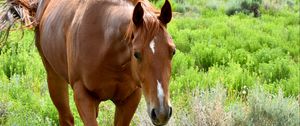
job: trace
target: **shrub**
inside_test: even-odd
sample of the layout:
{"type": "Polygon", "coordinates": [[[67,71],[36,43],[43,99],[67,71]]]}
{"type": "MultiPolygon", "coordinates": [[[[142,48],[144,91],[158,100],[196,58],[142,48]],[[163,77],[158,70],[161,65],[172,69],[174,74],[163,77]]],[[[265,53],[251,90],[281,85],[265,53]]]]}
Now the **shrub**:
{"type": "MultiPolygon", "coordinates": [[[[286,92],[284,92],[286,97],[291,96],[296,96],[300,94],[299,91],[300,93],[300,89],[299,84],[300,80],[299,71],[298,74],[295,75],[286,80],[281,80],[279,83],[283,86],[279,86],[286,92]]],[[[299,67],[296,68],[296,69],[297,70],[299,67]]]]}
{"type": "Polygon", "coordinates": [[[232,0],[227,3],[228,7],[229,6],[226,11],[226,14],[230,16],[240,12],[247,14],[253,13],[254,18],[255,17],[259,17],[260,15],[259,6],[260,8],[261,0],[244,0],[242,1],[232,0]]]}
{"type": "Polygon", "coordinates": [[[261,49],[255,52],[254,55],[256,59],[256,62],[257,64],[262,63],[269,63],[270,61],[281,57],[285,57],[287,55],[281,50],[283,49],[278,48],[274,48],[272,49],[268,48],[264,48],[262,49],[261,49]]]}
{"type": "Polygon", "coordinates": [[[258,70],[262,80],[267,82],[268,83],[277,82],[275,81],[280,81],[282,79],[289,79],[289,78],[291,75],[291,70],[289,64],[288,66],[289,60],[285,59],[275,59],[275,60],[268,63],[263,63],[259,64],[258,70]]]}
{"type": "Polygon", "coordinates": [[[196,90],[197,93],[195,93],[192,114],[195,115],[194,120],[189,120],[195,125],[205,125],[203,126],[212,125],[231,125],[235,126],[256,125],[269,125],[292,126],[297,126],[300,122],[300,116],[299,105],[294,97],[284,97],[281,90],[275,95],[267,93],[261,89],[262,87],[257,86],[250,90],[246,100],[244,103],[239,101],[229,104],[228,107],[225,107],[227,96],[226,89],[221,86],[222,85],[217,85],[216,87],[209,90],[196,90]]]}
{"type": "Polygon", "coordinates": [[[206,4],[206,8],[213,9],[211,10],[216,10],[220,8],[220,6],[221,2],[217,0],[210,0],[212,1],[208,1],[206,4]]]}
{"type": "Polygon", "coordinates": [[[0,125],[4,125],[6,123],[8,111],[7,108],[7,103],[0,101],[0,125]]]}
{"type": "Polygon", "coordinates": [[[176,48],[181,51],[186,53],[190,51],[191,49],[192,43],[193,45],[192,37],[190,33],[191,33],[191,30],[187,29],[183,30],[181,30],[180,33],[181,37],[177,38],[176,36],[174,39],[174,41],[176,45],[176,48]]]}
{"type": "MultiPolygon", "coordinates": [[[[0,63],[1,61],[0,67],[8,78],[15,74],[21,74],[19,75],[26,74],[26,67],[30,66],[28,61],[26,60],[33,56],[32,55],[36,54],[35,50],[32,50],[32,48],[36,48],[35,47],[33,43],[33,38],[29,37],[33,35],[32,32],[25,31],[25,35],[29,36],[27,37],[24,37],[20,42],[20,38],[16,37],[9,37],[6,46],[2,49],[2,53],[0,59],[0,63]]],[[[20,33],[20,32],[12,32],[11,35],[21,34],[20,33]]]]}
{"type": "Polygon", "coordinates": [[[224,86],[225,84],[227,89],[228,87],[228,95],[231,99],[232,98],[239,96],[243,96],[248,94],[247,89],[253,87],[251,86],[255,85],[255,75],[250,74],[250,72],[246,69],[240,68],[242,67],[238,64],[234,63],[229,63],[229,66],[224,70],[226,71],[224,77],[224,86]]]}
{"type": "Polygon", "coordinates": [[[188,90],[194,89],[199,86],[202,82],[201,80],[201,76],[197,69],[193,68],[189,68],[175,78],[174,77],[174,81],[172,81],[170,86],[170,90],[172,93],[173,94],[180,94],[185,92],[186,91],[190,91],[188,90]]]}
{"type": "Polygon", "coordinates": [[[5,94],[5,97],[0,97],[0,101],[6,101],[5,104],[7,104],[6,109],[5,107],[6,114],[5,125],[17,125],[21,124],[32,125],[50,125],[55,123],[55,119],[52,118],[53,112],[52,114],[50,113],[54,111],[54,115],[57,116],[57,112],[55,110],[53,105],[50,100],[50,96],[49,95],[45,96],[39,96],[40,92],[36,93],[34,92],[31,78],[29,79],[28,80],[28,76],[22,75],[24,76],[13,75],[11,78],[9,83],[5,84],[0,81],[1,90],[1,93],[5,94]],[[52,104],[51,105],[49,104],[45,105],[44,103],[47,101],[52,104]],[[48,97],[48,100],[43,99],[48,97]],[[46,113],[48,114],[43,114],[46,113]]]}
{"type": "Polygon", "coordinates": [[[299,105],[295,99],[296,98],[284,98],[283,92],[280,90],[277,95],[272,95],[264,92],[261,87],[257,87],[250,91],[249,97],[248,95],[248,100],[250,111],[247,118],[248,122],[248,124],[253,125],[270,125],[291,126],[295,126],[299,124],[300,124],[300,119],[299,121],[300,116],[299,105]]]}
{"type": "Polygon", "coordinates": [[[176,48],[182,52],[186,53],[190,52],[191,47],[192,47],[195,42],[200,42],[202,41],[202,37],[203,35],[199,29],[200,25],[199,25],[198,21],[200,21],[197,17],[196,19],[192,18],[177,18],[179,19],[174,19],[170,24],[168,28],[168,30],[172,36],[173,40],[176,45],[176,48]]]}
{"type": "Polygon", "coordinates": [[[265,12],[266,10],[266,13],[274,14],[279,11],[283,9],[288,6],[288,7],[293,8],[294,4],[295,5],[294,1],[290,0],[263,0],[262,2],[262,6],[264,10],[265,12]]]}
{"type": "MultiPolygon", "coordinates": [[[[198,12],[198,8],[195,6],[192,5],[194,4],[191,4],[188,2],[184,0],[173,0],[169,1],[171,2],[172,11],[175,12],[183,13],[192,12],[198,12]]],[[[159,0],[152,0],[156,7],[161,8],[165,2],[166,1],[161,0],[157,1],[159,0]]]]}
{"type": "Polygon", "coordinates": [[[251,53],[250,53],[244,49],[238,49],[234,51],[232,55],[232,57],[233,61],[238,63],[243,66],[244,64],[245,66],[250,59],[251,61],[251,53]]]}
{"type": "Polygon", "coordinates": [[[194,111],[191,113],[194,114],[194,125],[209,126],[215,125],[219,125],[224,126],[230,124],[231,118],[230,113],[226,112],[225,109],[226,91],[221,85],[217,85],[216,88],[213,88],[209,91],[205,90],[207,91],[196,92],[196,96],[193,101],[194,101],[194,111]]]}
{"type": "Polygon", "coordinates": [[[179,76],[185,72],[187,70],[194,67],[194,62],[195,62],[193,58],[190,56],[181,52],[182,51],[177,50],[176,53],[177,54],[173,57],[172,64],[172,77],[175,78],[178,76],[179,76]]]}
{"type": "Polygon", "coordinates": [[[209,68],[210,67],[214,65],[226,65],[228,61],[228,53],[226,49],[218,47],[214,45],[208,45],[200,43],[197,43],[192,47],[191,52],[193,57],[195,57],[195,65],[199,67],[199,68],[205,70],[206,72],[209,68]]]}

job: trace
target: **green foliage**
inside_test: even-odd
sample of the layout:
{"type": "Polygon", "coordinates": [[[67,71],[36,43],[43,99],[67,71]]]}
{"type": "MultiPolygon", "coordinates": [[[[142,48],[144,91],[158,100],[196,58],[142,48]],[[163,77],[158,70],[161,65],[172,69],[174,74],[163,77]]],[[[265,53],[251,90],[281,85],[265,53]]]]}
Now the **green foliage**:
{"type": "MultiPolygon", "coordinates": [[[[293,14],[288,11],[284,14],[279,16],[263,15],[260,19],[256,19],[240,14],[233,16],[229,18],[212,10],[204,10],[206,11],[202,18],[177,18],[172,21],[168,28],[179,51],[178,56],[181,60],[183,67],[178,67],[179,65],[177,58],[173,61],[176,67],[173,67],[173,76],[175,75],[175,83],[180,83],[180,79],[185,78],[191,80],[195,76],[188,76],[193,74],[187,67],[193,69],[197,68],[199,73],[198,75],[200,82],[198,87],[210,87],[219,82],[225,83],[231,95],[238,95],[242,92],[241,88],[245,86],[250,87],[257,84],[261,84],[265,86],[267,90],[275,93],[280,86],[284,90],[291,90],[287,94],[296,96],[299,92],[299,88],[294,88],[298,75],[296,71],[299,67],[299,37],[296,35],[299,34],[297,21],[299,21],[298,16],[293,14]],[[186,74],[184,70],[190,71],[192,73],[186,74]],[[194,64],[195,66],[185,65],[187,64],[194,64]],[[177,75],[181,75],[179,78],[177,75]]],[[[189,82],[185,80],[185,84],[189,82]]],[[[191,85],[194,85],[193,80],[191,85]]]]}
{"type": "Polygon", "coordinates": [[[226,64],[228,61],[228,53],[226,49],[217,47],[214,45],[206,45],[202,43],[198,43],[193,46],[191,53],[194,57],[196,61],[195,60],[195,65],[199,67],[200,68],[204,69],[206,72],[208,69],[208,68],[214,65],[226,65],[226,64]]]}
{"type": "Polygon", "coordinates": [[[195,64],[193,63],[195,63],[194,58],[193,58],[190,56],[181,52],[182,51],[178,50],[176,51],[176,55],[173,59],[172,64],[172,77],[175,78],[181,74],[183,73],[190,68],[193,68],[195,64]]]}
{"type": "Polygon", "coordinates": [[[6,113],[4,117],[6,126],[7,125],[14,125],[25,124],[23,123],[30,125],[48,125],[55,124],[56,120],[57,120],[57,113],[54,108],[50,100],[49,95],[44,95],[38,94],[39,92],[38,91],[34,91],[36,85],[33,85],[33,83],[27,83],[33,80],[32,79],[32,78],[23,77],[21,76],[15,75],[10,77],[10,82],[6,84],[0,81],[1,88],[1,92],[6,95],[0,99],[0,100],[6,104],[4,110],[1,111],[6,111],[6,113]],[[56,117],[56,118],[50,117],[52,116],[56,117]]]}
{"type": "Polygon", "coordinates": [[[249,61],[250,63],[252,59],[253,61],[253,58],[250,52],[246,51],[245,49],[241,48],[242,49],[238,49],[234,51],[233,52],[232,57],[233,61],[243,66],[248,65],[249,61]]]}
{"type": "Polygon", "coordinates": [[[278,81],[282,79],[288,79],[290,77],[291,73],[291,71],[288,65],[286,64],[290,62],[289,61],[285,59],[277,59],[273,61],[272,61],[269,63],[262,63],[260,64],[258,69],[262,79],[268,83],[278,81]]]}
{"type": "Polygon", "coordinates": [[[19,32],[12,32],[11,35],[12,37],[9,38],[7,43],[5,47],[1,49],[1,53],[0,62],[1,62],[0,66],[1,72],[3,69],[3,73],[6,75],[7,79],[16,74],[22,75],[29,74],[35,74],[41,77],[42,76],[44,75],[44,69],[41,67],[42,65],[39,54],[36,52],[36,48],[34,44],[33,32],[25,31],[25,37],[21,39],[18,34],[22,34],[19,32]],[[32,66],[41,66],[38,69],[32,68],[32,66]],[[27,59],[32,59],[30,60],[27,59]]]}
{"type": "MultiPolygon", "coordinates": [[[[172,7],[172,11],[175,12],[180,13],[184,13],[198,11],[198,8],[194,6],[190,3],[184,0],[169,0],[172,6],[170,7],[172,7]]],[[[155,6],[159,8],[161,8],[165,2],[164,0],[152,0],[155,6]]]]}

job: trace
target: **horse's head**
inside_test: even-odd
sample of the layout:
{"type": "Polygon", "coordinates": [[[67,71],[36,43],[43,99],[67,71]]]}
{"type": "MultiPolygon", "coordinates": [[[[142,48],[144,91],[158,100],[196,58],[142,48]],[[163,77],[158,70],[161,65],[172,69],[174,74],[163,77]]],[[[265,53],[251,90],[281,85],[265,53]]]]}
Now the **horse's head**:
{"type": "Polygon", "coordinates": [[[157,13],[145,3],[138,2],[134,9],[131,24],[133,28],[131,32],[130,32],[131,60],[133,75],[141,84],[146,101],[148,109],[148,113],[154,125],[163,125],[167,123],[170,118],[172,114],[172,108],[170,104],[169,86],[169,82],[171,73],[171,62],[172,58],[175,53],[175,46],[171,38],[166,29],[167,23],[169,23],[172,17],[172,13],[170,4],[168,0],[166,0],[165,4],[164,4],[160,13],[157,13]]]}

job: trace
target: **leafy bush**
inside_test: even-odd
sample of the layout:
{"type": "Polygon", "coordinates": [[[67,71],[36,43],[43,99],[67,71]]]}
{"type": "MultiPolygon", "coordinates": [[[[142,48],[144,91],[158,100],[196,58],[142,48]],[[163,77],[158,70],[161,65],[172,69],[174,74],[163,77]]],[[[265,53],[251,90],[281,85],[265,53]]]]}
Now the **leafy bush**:
{"type": "MultiPolygon", "coordinates": [[[[282,80],[278,83],[281,83],[282,86],[281,87],[285,92],[284,91],[286,97],[287,96],[296,96],[298,95],[299,97],[300,92],[300,88],[299,84],[300,80],[300,75],[299,75],[300,73],[298,68],[300,68],[299,63],[298,65],[291,67],[295,69],[291,69],[291,75],[289,79],[285,80],[282,80]]],[[[300,98],[299,99],[300,101],[300,98]]]]}
{"type": "Polygon", "coordinates": [[[11,32],[11,35],[14,36],[14,35],[17,37],[11,37],[9,38],[7,43],[5,47],[2,49],[2,53],[0,59],[1,65],[0,63],[0,68],[8,78],[16,74],[20,75],[24,75],[28,73],[27,72],[36,74],[36,76],[43,76],[44,74],[44,69],[43,69],[39,54],[36,52],[36,48],[34,44],[34,39],[29,36],[33,36],[33,32],[29,31],[25,31],[25,36],[22,40],[16,35],[21,33],[19,32],[11,32]],[[32,65],[40,66],[37,68],[32,68],[32,65]],[[33,60],[28,60],[28,59],[32,59],[33,60]]]}
{"type": "Polygon", "coordinates": [[[216,65],[226,65],[226,64],[228,61],[228,55],[227,50],[223,48],[217,47],[214,45],[207,45],[199,43],[198,43],[194,45],[191,51],[192,54],[196,61],[195,60],[195,65],[202,69],[204,69],[206,72],[211,66],[216,65]]]}
{"type": "Polygon", "coordinates": [[[185,54],[178,50],[177,52],[176,50],[176,54],[173,59],[172,64],[172,77],[175,78],[189,69],[194,67],[194,62],[195,62],[193,58],[190,56],[186,54],[185,54]]]}
{"type": "Polygon", "coordinates": [[[289,78],[291,75],[291,70],[288,64],[286,64],[290,62],[286,59],[277,59],[273,61],[272,61],[269,63],[261,63],[259,66],[259,72],[262,78],[262,80],[267,82],[267,83],[279,81],[282,79],[289,79],[289,78]]]}
{"type": "Polygon", "coordinates": [[[177,38],[175,37],[174,39],[176,46],[177,49],[183,52],[189,52],[191,50],[191,46],[193,42],[192,39],[191,30],[187,29],[183,30],[182,29],[179,33],[184,36],[177,38]]]}
{"type": "Polygon", "coordinates": [[[257,64],[262,63],[268,63],[272,60],[282,57],[285,57],[286,54],[281,50],[283,49],[278,48],[274,48],[272,49],[268,48],[265,48],[261,49],[254,53],[254,55],[256,59],[257,64]]]}
{"type": "Polygon", "coordinates": [[[244,49],[238,49],[233,52],[232,57],[233,61],[238,63],[243,66],[244,65],[245,65],[252,60],[251,53],[247,51],[244,49]]]}
{"type": "MultiPolygon", "coordinates": [[[[172,0],[170,1],[171,3],[172,11],[175,12],[183,13],[192,12],[198,11],[197,7],[194,6],[188,2],[184,0],[172,0]]],[[[156,7],[161,8],[165,2],[166,1],[161,0],[157,1],[159,0],[152,0],[156,7]]]]}
{"type": "Polygon", "coordinates": [[[15,75],[10,78],[10,83],[4,84],[0,80],[0,85],[4,86],[0,89],[0,90],[3,94],[7,94],[5,96],[0,98],[1,101],[5,101],[6,105],[5,110],[6,111],[5,118],[5,125],[15,125],[24,124],[37,125],[41,124],[44,125],[48,125],[55,124],[55,120],[57,120],[57,113],[52,104],[50,100],[49,95],[45,96],[41,96],[32,91],[36,87],[29,82],[33,80],[31,79],[26,78],[26,76],[19,76],[15,75]],[[56,119],[52,117],[50,116],[55,114],[56,118],[56,119]],[[45,102],[46,102],[48,101],[48,104],[41,104],[45,102]],[[47,109],[50,108],[52,109],[47,109]],[[53,112],[55,113],[50,113],[53,112]]]}
{"type": "Polygon", "coordinates": [[[175,78],[174,77],[174,81],[171,84],[170,90],[172,94],[181,94],[183,90],[184,91],[187,91],[193,89],[198,88],[199,85],[202,84],[201,78],[201,74],[199,73],[197,69],[193,68],[189,68],[175,78]]]}
{"type": "Polygon", "coordinates": [[[248,93],[243,93],[246,89],[244,88],[251,88],[256,82],[255,83],[256,76],[251,74],[248,70],[243,69],[239,64],[233,63],[229,63],[229,68],[228,66],[225,70],[226,72],[224,76],[224,84],[228,90],[228,96],[232,98],[236,97],[237,96],[242,96],[246,94],[248,93]]]}

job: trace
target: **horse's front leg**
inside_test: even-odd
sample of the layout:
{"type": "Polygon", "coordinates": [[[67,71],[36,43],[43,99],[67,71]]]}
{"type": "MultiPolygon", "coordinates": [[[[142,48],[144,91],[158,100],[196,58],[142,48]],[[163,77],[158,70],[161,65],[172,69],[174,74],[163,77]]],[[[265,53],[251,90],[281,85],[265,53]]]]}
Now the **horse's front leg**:
{"type": "Polygon", "coordinates": [[[114,103],[116,104],[115,118],[114,121],[114,125],[117,126],[129,126],[129,125],[136,110],[140,101],[141,97],[141,90],[142,89],[138,88],[125,100],[118,103],[114,103]]]}
{"type": "Polygon", "coordinates": [[[74,98],[76,105],[77,109],[82,120],[85,126],[98,126],[98,124],[96,120],[98,112],[98,107],[100,102],[88,92],[86,88],[84,87],[82,83],[75,83],[73,87],[74,93],[74,98]]]}

